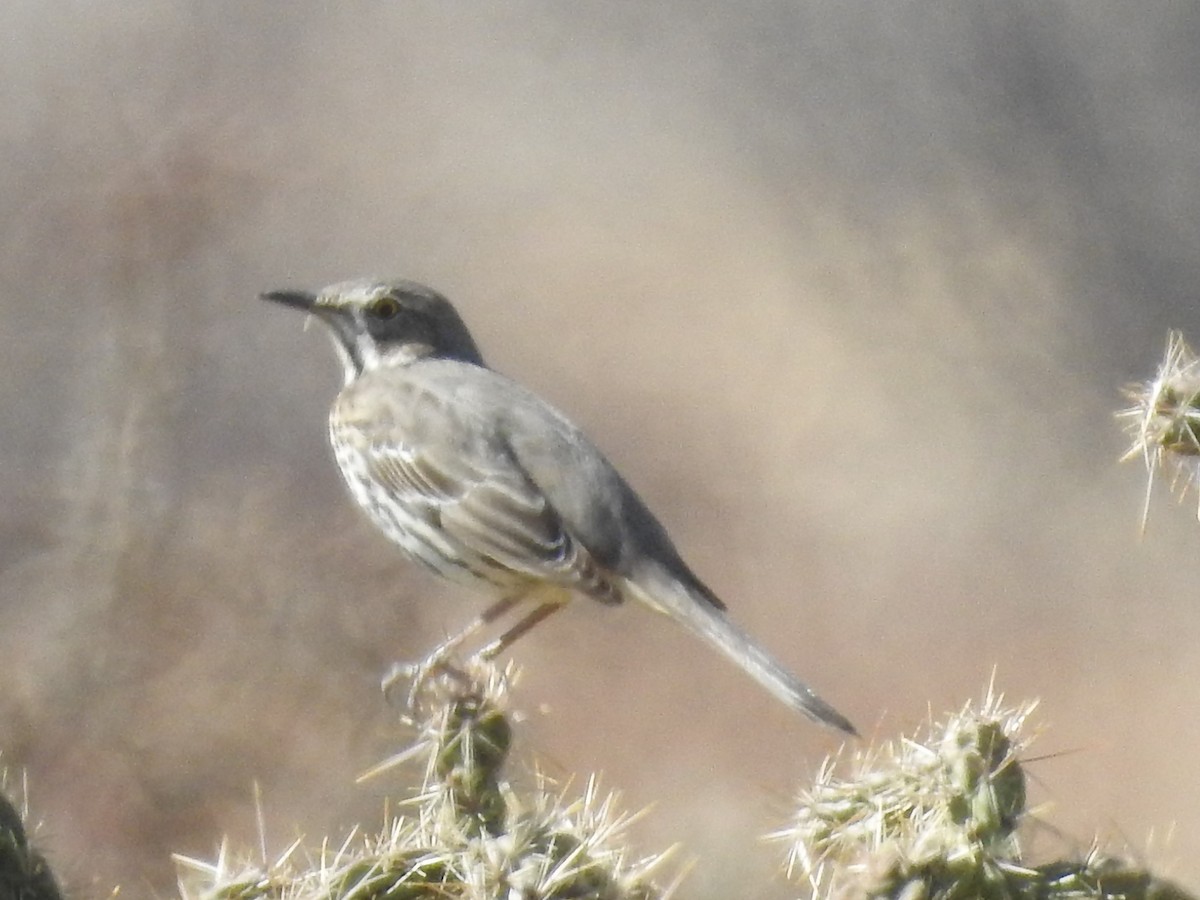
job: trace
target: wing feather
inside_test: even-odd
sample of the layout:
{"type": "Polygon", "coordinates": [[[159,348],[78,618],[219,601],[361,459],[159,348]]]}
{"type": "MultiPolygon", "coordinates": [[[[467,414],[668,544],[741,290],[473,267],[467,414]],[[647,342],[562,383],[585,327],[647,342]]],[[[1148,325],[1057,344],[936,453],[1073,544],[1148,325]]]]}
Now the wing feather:
{"type": "Polygon", "coordinates": [[[417,448],[393,441],[371,441],[366,449],[368,475],[410,511],[441,531],[464,556],[527,577],[552,580],[579,589],[608,602],[618,598],[586,550],[567,530],[542,493],[516,463],[505,457],[503,465],[481,465],[479,459],[433,452],[427,447],[417,448]]]}
{"type": "Polygon", "coordinates": [[[478,572],[485,569],[515,581],[543,580],[581,591],[605,602],[620,602],[616,580],[589,550],[586,535],[575,535],[570,514],[556,508],[555,502],[526,468],[500,424],[501,420],[474,400],[482,377],[490,387],[507,390],[507,383],[485,369],[455,370],[447,381],[433,377],[434,369],[418,380],[407,371],[373,373],[390,382],[388,391],[367,390],[363,379],[342,392],[331,416],[330,431],[334,444],[354,448],[353,456],[365,465],[365,476],[420,521],[423,535],[437,534],[439,544],[460,557],[454,561],[478,572]]]}

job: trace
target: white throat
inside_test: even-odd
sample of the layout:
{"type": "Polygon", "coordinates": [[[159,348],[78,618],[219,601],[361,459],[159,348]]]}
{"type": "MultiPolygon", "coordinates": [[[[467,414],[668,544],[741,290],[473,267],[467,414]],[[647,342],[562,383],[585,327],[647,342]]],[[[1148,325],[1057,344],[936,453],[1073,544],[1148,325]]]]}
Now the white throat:
{"type": "Polygon", "coordinates": [[[330,334],[337,355],[343,366],[344,374],[344,386],[351,384],[362,374],[378,368],[380,364],[380,355],[375,341],[367,334],[360,335],[357,342],[357,348],[361,357],[360,361],[354,358],[336,334],[330,334]]]}
{"type": "Polygon", "coordinates": [[[422,343],[408,343],[382,348],[369,334],[363,333],[357,336],[356,348],[359,358],[355,359],[336,335],[332,335],[334,346],[344,370],[344,386],[350,384],[362,375],[383,368],[403,367],[427,356],[432,352],[432,348],[422,343]]]}

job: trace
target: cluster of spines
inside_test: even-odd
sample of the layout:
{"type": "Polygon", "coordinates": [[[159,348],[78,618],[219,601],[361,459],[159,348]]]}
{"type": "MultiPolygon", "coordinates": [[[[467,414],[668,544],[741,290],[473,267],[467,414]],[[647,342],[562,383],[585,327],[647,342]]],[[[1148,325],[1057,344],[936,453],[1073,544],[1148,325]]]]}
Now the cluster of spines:
{"type": "Polygon", "coordinates": [[[914,900],[1187,900],[1188,895],[1137,864],[1103,853],[1097,844],[1082,858],[1035,863],[1024,857],[1017,830],[1033,817],[1027,809],[1025,753],[1030,743],[1026,724],[1035,704],[1010,708],[990,689],[980,704],[968,704],[939,724],[931,722],[915,736],[852,752],[848,759],[827,758],[812,786],[801,792],[793,821],[771,836],[787,845],[786,875],[807,889],[812,897],[899,898],[914,900]]]}
{"type": "MultiPolygon", "coordinates": [[[[1165,352],[1154,379],[1130,386],[1124,393],[1133,405],[1117,413],[1124,422],[1132,443],[1123,459],[1142,458],[1147,470],[1147,484],[1142,516],[1143,529],[1147,518],[1151,494],[1156,477],[1161,470],[1170,474],[1172,486],[1181,498],[1194,490],[1200,500],[1200,360],[1190,348],[1179,331],[1170,331],[1165,352]]],[[[1196,513],[1200,516],[1200,501],[1196,513]]]]}
{"type": "Polygon", "coordinates": [[[600,900],[658,900],[668,895],[649,878],[666,854],[631,862],[620,838],[633,817],[618,813],[616,797],[602,795],[594,778],[572,799],[569,788],[555,789],[540,775],[529,790],[521,790],[503,773],[513,738],[506,698],[511,673],[483,666],[455,671],[427,692],[415,721],[420,735],[412,747],[369,773],[375,777],[415,758],[425,760],[421,789],[401,804],[406,813],[391,817],[377,836],[353,834],[334,848],[327,841],[315,854],[297,842],[271,864],[236,860],[224,849],[215,863],[177,857],[183,900],[253,900],[266,897],[293,900],[418,900],[518,898],[525,900],[565,900],[579,897],[600,900]]]}

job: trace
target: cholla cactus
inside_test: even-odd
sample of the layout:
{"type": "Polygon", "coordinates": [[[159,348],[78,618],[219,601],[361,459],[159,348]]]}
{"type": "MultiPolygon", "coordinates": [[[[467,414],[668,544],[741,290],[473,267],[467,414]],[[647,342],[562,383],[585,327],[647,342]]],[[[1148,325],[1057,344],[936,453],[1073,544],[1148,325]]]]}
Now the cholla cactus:
{"type": "MultiPolygon", "coordinates": [[[[1142,518],[1144,529],[1155,476],[1161,468],[1172,471],[1172,486],[1181,498],[1191,489],[1196,489],[1200,500],[1200,361],[1177,331],[1170,331],[1165,353],[1154,380],[1128,388],[1125,394],[1135,405],[1118,413],[1118,417],[1127,420],[1127,431],[1132,439],[1131,447],[1122,459],[1143,458],[1148,474],[1146,496],[1142,518]]],[[[1196,511],[1200,518],[1200,501],[1196,511]]]]}
{"type": "Polygon", "coordinates": [[[1026,720],[1036,704],[1010,708],[990,689],[977,710],[971,703],[939,725],[930,724],[923,734],[856,753],[849,762],[850,774],[836,777],[841,760],[826,760],[813,786],[801,794],[794,822],[771,837],[787,842],[787,876],[806,885],[813,897],[894,898],[901,900],[1064,900],[1068,898],[1107,898],[1127,900],[1186,900],[1188,895],[1137,866],[1102,854],[1097,846],[1084,859],[1032,865],[1023,859],[1016,831],[1026,813],[1026,780],[1021,757],[1032,740],[1025,734],[1026,720]]]}
{"type": "Polygon", "coordinates": [[[8,786],[7,772],[0,772],[0,898],[17,898],[21,900],[61,900],[62,895],[54,877],[45,859],[29,842],[24,825],[28,811],[23,801],[20,812],[7,796],[8,786]]]}
{"type": "Polygon", "coordinates": [[[964,892],[953,896],[991,897],[987,885],[1005,877],[992,861],[1016,855],[1015,825],[1025,808],[1025,777],[1017,756],[1026,748],[1020,731],[1032,706],[1005,710],[1002,699],[989,694],[977,711],[970,703],[941,726],[930,726],[928,735],[855,752],[848,778],[835,777],[840,761],[830,757],[822,767],[813,786],[801,794],[798,812],[790,826],[773,836],[788,842],[788,877],[802,876],[815,893],[833,895],[909,896],[910,884],[934,885],[946,878],[955,878],[964,892]]]}
{"type": "Polygon", "coordinates": [[[580,897],[601,900],[653,900],[667,896],[648,879],[665,854],[630,862],[620,843],[621,833],[633,818],[616,813],[616,797],[602,797],[594,779],[589,779],[581,796],[568,801],[566,790],[552,790],[541,776],[531,791],[520,791],[502,775],[513,737],[505,700],[513,672],[477,663],[449,675],[431,680],[423,698],[418,742],[363,777],[371,777],[416,758],[425,760],[423,786],[416,796],[403,804],[414,812],[393,818],[375,838],[353,834],[334,849],[327,843],[307,858],[297,843],[272,864],[236,863],[224,848],[213,864],[177,856],[183,900],[249,900],[268,897],[290,900],[408,900],[460,898],[467,900],[563,900],[580,897]]]}

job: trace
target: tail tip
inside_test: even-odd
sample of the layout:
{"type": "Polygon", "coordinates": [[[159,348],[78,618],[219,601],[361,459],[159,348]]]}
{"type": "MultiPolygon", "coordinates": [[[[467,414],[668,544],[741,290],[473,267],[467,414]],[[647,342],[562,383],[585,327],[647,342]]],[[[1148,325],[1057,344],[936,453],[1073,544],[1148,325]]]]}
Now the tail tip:
{"type": "Polygon", "coordinates": [[[796,697],[796,707],[806,715],[818,723],[839,731],[853,738],[861,738],[860,734],[853,724],[843,715],[815,694],[810,693],[796,697]]]}

